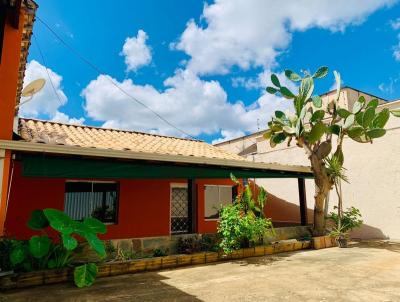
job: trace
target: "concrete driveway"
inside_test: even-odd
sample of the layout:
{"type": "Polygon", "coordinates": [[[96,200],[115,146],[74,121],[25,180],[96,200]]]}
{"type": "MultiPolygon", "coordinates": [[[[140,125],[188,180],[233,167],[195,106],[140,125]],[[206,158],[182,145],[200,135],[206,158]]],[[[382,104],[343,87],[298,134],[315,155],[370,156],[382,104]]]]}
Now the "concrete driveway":
{"type": "Polygon", "coordinates": [[[400,244],[371,242],[369,243],[357,244],[347,249],[332,248],[328,249],[303,251],[215,264],[157,272],[98,279],[93,287],[78,290],[72,284],[64,284],[0,293],[0,301],[55,301],[59,302],[68,301],[220,301],[385,301],[400,301],[400,244]]]}

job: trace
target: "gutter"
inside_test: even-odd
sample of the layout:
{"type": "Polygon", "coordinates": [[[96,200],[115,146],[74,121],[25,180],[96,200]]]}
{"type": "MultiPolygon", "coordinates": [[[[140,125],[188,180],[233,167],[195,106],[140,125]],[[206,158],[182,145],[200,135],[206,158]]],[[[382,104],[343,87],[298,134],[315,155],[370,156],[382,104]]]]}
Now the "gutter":
{"type": "Polygon", "coordinates": [[[218,166],[233,167],[248,169],[271,170],[289,172],[312,173],[311,168],[304,166],[295,166],[283,165],[275,163],[265,163],[249,161],[243,158],[243,160],[236,160],[212,158],[190,156],[178,155],[171,155],[130,151],[93,148],[87,148],[74,146],[54,145],[21,141],[0,140],[0,149],[6,149],[16,151],[57,154],[99,157],[124,159],[141,160],[167,162],[191,164],[198,164],[218,166]]]}

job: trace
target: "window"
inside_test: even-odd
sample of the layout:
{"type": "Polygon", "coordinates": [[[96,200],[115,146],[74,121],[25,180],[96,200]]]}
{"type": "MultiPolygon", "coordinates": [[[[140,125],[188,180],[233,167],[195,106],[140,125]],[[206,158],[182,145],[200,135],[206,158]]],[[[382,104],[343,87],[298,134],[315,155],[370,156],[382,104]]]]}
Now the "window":
{"type": "Polygon", "coordinates": [[[64,210],[73,220],[82,220],[87,217],[93,217],[98,219],[103,222],[110,223],[117,223],[118,192],[118,182],[105,182],[83,181],[67,181],[66,184],[65,191],[64,210]]]}
{"type": "Polygon", "coordinates": [[[172,185],[171,188],[171,234],[178,234],[189,233],[189,227],[190,223],[189,219],[188,200],[188,190],[186,185],[172,185]]]}
{"type": "Polygon", "coordinates": [[[221,205],[226,205],[232,203],[232,188],[233,187],[229,186],[205,185],[205,219],[219,219],[219,212],[221,205]]]}

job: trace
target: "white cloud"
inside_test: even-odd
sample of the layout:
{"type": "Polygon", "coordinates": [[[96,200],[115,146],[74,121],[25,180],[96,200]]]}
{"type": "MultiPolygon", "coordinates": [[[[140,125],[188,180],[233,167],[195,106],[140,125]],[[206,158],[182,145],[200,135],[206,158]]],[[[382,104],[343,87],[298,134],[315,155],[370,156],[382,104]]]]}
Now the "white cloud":
{"type": "Polygon", "coordinates": [[[146,43],[148,36],[143,30],[139,30],[136,37],[128,37],[125,41],[123,48],[120,54],[125,57],[125,63],[127,66],[126,71],[135,71],[141,67],[149,64],[152,60],[151,49],[146,43]]]}
{"type": "Polygon", "coordinates": [[[221,133],[221,137],[212,141],[212,144],[217,144],[226,141],[241,137],[245,135],[245,132],[239,130],[239,131],[222,130],[221,133]]]}
{"type": "Polygon", "coordinates": [[[399,41],[398,44],[393,47],[393,55],[396,61],[400,61],[400,34],[398,34],[397,37],[399,41]]]}
{"type": "Polygon", "coordinates": [[[400,80],[400,74],[398,74],[398,75],[394,77],[390,77],[388,82],[386,83],[381,83],[378,85],[378,89],[383,92],[387,94],[393,94],[396,90],[396,88],[400,80]]]}
{"type": "Polygon", "coordinates": [[[78,119],[69,117],[67,114],[57,111],[53,118],[51,120],[55,122],[58,122],[67,124],[82,125],[85,121],[86,120],[82,117],[78,119]]]}
{"type": "MultiPolygon", "coordinates": [[[[217,81],[204,81],[188,70],[178,70],[174,76],[167,79],[164,84],[166,88],[161,92],[150,85],[137,85],[130,79],[118,83],[121,88],[141,101],[178,127],[191,135],[196,136],[202,133],[209,134],[221,133],[223,130],[222,136],[231,133],[243,133],[247,131],[256,131],[259,125],[264,128],[273,111],[279,108],[283,110],[290,107],[291,103],[285,99],[270,95],[264,94],[248,108],[241,102],[229,102],[226,93],[217,81]]],[[[85,108],[88,116],[95,120],[104,121],[104,127],[140,130],[175,135],[183,135],[175,129],[167,125],[146,109],[132,100],[110,83],[110,76],[101,75],[96,79],[91,81],[87,87],[81,92],[86,101],[85,108]]]]}
{"type": "Polygon", "coordinates": [[[359,0],[337,0],[333,3],[327,0],[311,1],[307,0],[289,1],[259,0],[216,0],[215,4],[205,5],[201,19],[205,21],[206,26],[201,26],[193,20],[189,21],[185,30],[173,47],[184,52],[191,57],[186,67],[199,74],[227,74],[233,65],[245,70],[254,67],[260,66],[266,69],[272,68],[275,64],[276,56],[289,45],[293,31],[303,31],[312,27],[317,27],[337,31],[343,31],[347,25],[360,23],[370,14],[377,9],[395,2],[391,0],[364,0],[361,5],[359,0]]]}
{"type": "MultiPolygon", "coordinates": [[[[273,72],[270,70],[265,70],[258,74],[255,78],[235,77],[231,79],[233,87],[243,87],[249,90],[254,89],[260,89],[264,90],[268,86],[272,86],[270,79],[273,72]]],[[[288,87],[291,91],[295,92],[297,88],[293,81],[288,80],[283,71],[278,73],[274,72],[277,76],[282,86],[288,87]]]]}
{"type": "Polygon", "coordinates": [[[390,24],[393,29],[395,30],[399,30],[400,28],[400,18],[398,18],[394,20],[390,20],[390,24]]]}
{"type": "MultiPolygon", "coordinates": [[[[205,134],[213,135],[218,134],[225,140],[265,128],[267,122],[275,110],[287,111],[292,105],[291,101],[269,94],[263,94],[255,101],[248,106],[239,100],[231,100],[218,81],[201,79],[200,75],[228,74],[233,66],[245,70],[256,67],[265,70],[253,78],[236,77],[232,79],[232,85],[243,86],[248,89],[263,89],[269,84],[271,71],[277,69],[276,57],[287,48],[290,43],[293,32],[306,30],[312,27],[317,27],[335,31],[343,31],[347,25],[362,23],[366,17],[378,8],[391,4],[394,0],[365,0],[361,6],[358,0],[337,0],[334,5],[328,0],[314,1],[311,5],[309,0],[287,1],[257,0],[216,0],[215,4],[205,5],[201,19],[204,25],[200,25],[193,20],[189,21],[184,31],[177,42],[171,45],[175,49],[184,51],[189,57],[173,75],[165,80],[164,87],[161,91],[150,85],[139,85],[128,79],[118,82],[107,75],[101,75],[90,82],[81,94],[85,99],[85,109],[89,117],[97,121],[102,121],[104,127],[130,129],[174,135],[183,135],[175,129],[167,125],[147,109],[136,103],[110,83],[110,79],[114,81],[130,94],[144,103],[179,128],[194,136],[205,134]]],[[[122,52],[129,72],[151,62],[151,52],[146,44],[147,35],[143,31],[139,31],[137,37],[127,39],[122,52]],[[146,56],[136,56],[147,52],[146,56]],[[133,55],[132,61],[129,54],[133,55]]],[[[295,85],[284,78],[283,73],[278,73],[280,80],[291,89],[296,89],[295,85]]]]}
{"type": "MultiPolygon", "coordinates": [[[[46,80],[45,85],[42,90],[35,94],[31,100],[20,106],[19,111],[19,115],[26,117],[37,117],[40,115],[45,115],[51,118],[55,116],[58,111],[58,108],[67,103],[67,98],[61,87],[62,77],[50,69],[48,68],[49,77],[47,74],[46,68],[34,59],[27,64],[24,80],[24,86],[37,79],[42,78],[46,80]],[[50,78],[59,97],[55,94],[49,79],[50,78]]],[[[21,98],[21,104],[28,99],[26,98],[21,98]]]]}
{"type": "Polygon", "coordinates": [[[61,87],[62,77],[47,67],[48,75],[45,67],[35,60],[31,60],[27,65],[24,80],[24,86],[37,79],[41,78],[45,79],[46,83],[42,90],[35,94],[32,99],[25,103],[22,102],[29,100],[27,98],[21,97],[21,103],[23,103],[19,108],[19,115],[28,118],[37,118],[44,115],[50,120],[63,123],[76,124],[83,124],[85,120],[84,118],[72,118],[58,110],[58,109],[67,103],[67,98],[61,87]],[[53,90],[52,84],[55,86],[53,90]]]}

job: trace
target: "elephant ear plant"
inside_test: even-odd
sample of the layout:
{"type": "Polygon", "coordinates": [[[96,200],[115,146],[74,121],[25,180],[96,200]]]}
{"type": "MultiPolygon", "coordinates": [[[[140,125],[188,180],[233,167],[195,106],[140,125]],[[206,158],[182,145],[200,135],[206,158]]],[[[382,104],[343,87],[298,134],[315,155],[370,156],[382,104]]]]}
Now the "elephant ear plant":
{"type": "MultiPolygon", "coordinates": [[[[34,210],[27,224],[32,230],[41,231],[42,235],[35,235],[31,237],[29,241],[13,241],[12,248],[10,254],[10,260],[13,267],[22,266],[25,270],[66,267],[70,265],[72,260],[72,252],[78,247],[77,235],[85,239],[93,250],[103,259],[106,255],[104,243],[98,238],[97,234],[106,234],[106,226],[101,222],[94,218],[86,218],[81,222],[75,221],[63,212],[55,209],[48,208],[43,210],[34,210]],[[58,243],[53,243],[52,239],[48,236],[45,230],[49,226],[58,233],[58,243]]],[[[97,275],[97,265],[94,263],[88,263],[74,267],[74,281],[77,287],[83,287],[92,285],[97,275]]]]}
{"type": "Polygon", "coordinates": [[[341,89],[341,81],[339,73],[334,71],[337,86],[335,98],[328,104],[324,104],[320,96],[314,94],[314,81],[325,77],[328,73],[328,67],[320,67],[313,75],[305,71],[303,77],[289,69],[285,71],[286,77],[299,85],[297,94],[291,91],[280,83],[279,79],[275,74],[271,74],[271,81],[274,86],[266,88],[267,92],[273,94],[279,94],[293,102],[294,115],[287,115],[281,111],[275,111],[275,115],[268,124],[269,128],[263,137],[270,140],[271,148],[286,141],[288,145],[294,140],[298,147],[304,148],[309,159],[314,176],[315,185],[314,236],[320,236],[325,234],[325,227],[324,207],[329,191],[334,187],[334,182],[326,166],[326,159],[332,155],[342,167],[344,162],[343,147],[343,140],[346,135],[358,143],[372,143],[373,140],[384,136],[386,132],[384,128],[391,114],[400,117],[400,110],[390,110],[386,108],[382,110],[376,109],[379,103],[376,98],[368,102],[361,95],[350,110],[340,107],[339,100],[341,89]]]}

